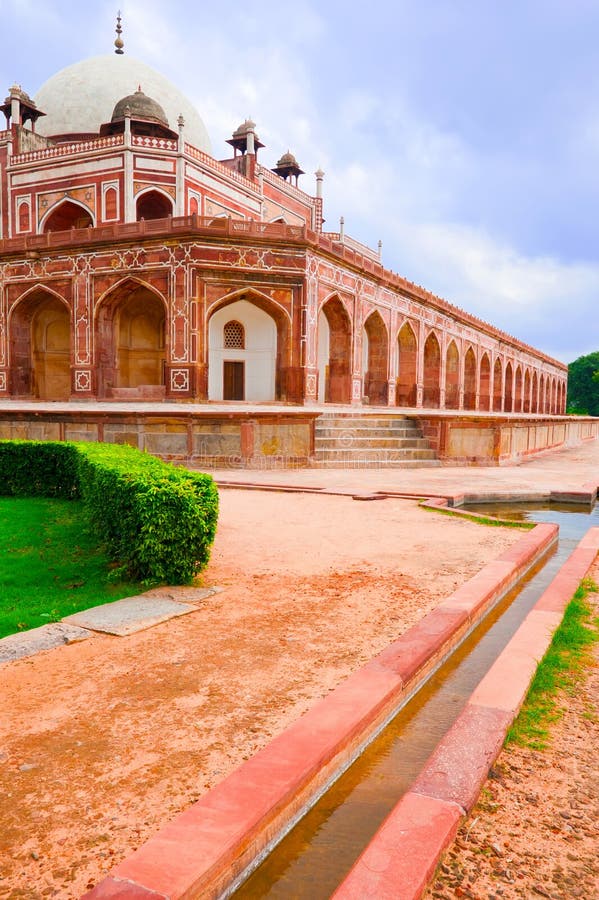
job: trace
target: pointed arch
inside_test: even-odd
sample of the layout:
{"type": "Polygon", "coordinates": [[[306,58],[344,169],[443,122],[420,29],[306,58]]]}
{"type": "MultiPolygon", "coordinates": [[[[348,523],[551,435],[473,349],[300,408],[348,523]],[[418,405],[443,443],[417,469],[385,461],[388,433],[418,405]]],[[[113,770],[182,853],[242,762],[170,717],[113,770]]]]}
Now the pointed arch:
{"type": "Polygon", "coordinates": [[[169,194],[152,186],[136,195],[136,220],[153,220],[166,218],[173,215],[173,200],[169,194]]]}
{"type": "Polygon", "coordinates": [[[464,409],[473,410],[476,408],[476,370],[477,370],[475,353],[471,345],[469,346],[464,357],[464,409]]]}
{"type": "Polygon", "coordinates": [[[501,412],[503,408],[503,371],[501,359],[497,357],[494,364],[493,373],[493,402],[492,409],[496,412],[501,412]]]}
{"type": "Polygon", "coordinates": [[[376,309],[369,315],[364,324],[364,329],[367,336],[367,349],[366,365],[364,373],[364,394],[368,399],[369,405],[387,405],[388,391],[388,331],[382,317],[376,309]]]}
{"type": "Polygon", "coordinates": [[[538,413],[538,376],[536,370],[533,370],[532,378],[531,383],[531,407],[530,411],[533,413],[538,413]]]}
{"type": "Polygon", "coordinates": [[[43,400],[68,400],[71,393],[71,320],[69,306],[59,294],[51,290],[36,286],[23,294],[12,308],[8,323],[11,370],[10,390],[12,395],[43,400]]]}
{"type": "Polygon", "coordinates": [[[538,410],[541,414],[546,412],[545,405],[545,380],[544,373],[541,372],[539,380],[539,406],[538,410]]]}
{"type": "Polygon", "coordinates": [[[490,411],[491,407],[490,385],[491,373],[490,360],[487,352],[483,352],[480,360],[479,373],[479,409],[482,411],[490,411]]]}
{"type": "Polygon", "coordinates": [[[433,408],[438,408],[440,403],[441,352],[440,347],[440,343],[434,331],[431,331],[426,339],[423,350],[424,363],[423,396],[423,403],[424,407],[433,408]]]}
{"type": "Polygon", "coordinates": [[[504,412],[513,412],[513,369],[511,361],[508,361],[505,368],[504,400],[504,412]]]}
{"type": "Polygon", "coordinates": [[[544,411],[547,414],[551,414],[551,379],[549,375],[547,375],[545,381],[544,411]]]}
{"type": "Polygon", "coordinates": [[[460,380],[460,359],[458,349],[454,340],[451,340],[447,348],[446,355],[445,397],[445,407],[449,409],[459,409],[460,380]]]}
{"type": "Polygon", "coordinates": [[[524,374],[523,398],[522,405],[522,412],[526,413],[530,413],[531,409],[531,376],[529,368],[527,367],[524,374]]]}
{"type": "Polygon", "coordinates": [[[339,295],[333,294],[328,297],[320,308],[318,319],[318,397],[320,402],[347,403],[351,402],[351,363],[352,331],[351,320],[345,305],[339,295]]]}
{"type": "Polygon", "coordinates": [[[97,355],[98,397],[112,397],[114,389],[138,389],[149,386],[159,388],[165,385],[165,369],[167,353],[167,304],[165,298],[152,286],[139,278],[127,277],[122,279],[103,294],[96,307],[95,326],[97,355]]]}
{"type": "Polygon", "coordinates": [[[94,226],[94,220],[90,209],[81,202],[69,198],[60,201],[50,208],[43,217],[40,223],[40,231],[44,233],[58,231],[65,231],[73,228],[80,229],[94,226]]]}
{"type": "Polygon", "coordinates": [[[410,322],[406,320],[400,329],[397,338],[399,362],[396,389],[396,406],[416,407],[417,399],[418,342],[414,329],[410,322]]]}
{"type": "Polygon", "coordinates": [[[514,384],[514,405],[513,412],[522,412],[522,405],[523,401],[522,390],[522,370],[520,365],[518,364],[515,369],[514,384]]]}
{"type": "Polygon", "coordinates": [[[290,395],[294,385],[289,386],[289,372],[291,364],[290,321],[288,311],[269,296],[253,288],[241,288],[231,292],[212,303],[207,312],[208,384],[208,399],[213,400],[240,400],[260,402],[264,401],[296,399],[290,395]],[[224,325],[234,319],[243,326],[245,337],[245,348],[224,348],[224,325]]]}

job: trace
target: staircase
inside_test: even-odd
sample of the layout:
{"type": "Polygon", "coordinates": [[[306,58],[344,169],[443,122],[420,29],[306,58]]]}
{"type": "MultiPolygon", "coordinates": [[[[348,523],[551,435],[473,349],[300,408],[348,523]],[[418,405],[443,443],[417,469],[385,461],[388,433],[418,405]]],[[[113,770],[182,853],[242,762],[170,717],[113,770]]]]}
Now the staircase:
{"type": "Polygon", "coordinates": [[[343,414],[325,413],[315,421],[315,450],[313,466],[319,468],[358,468],[435,466],[440,464],[435,453],[423,437],[420,427],[414,419],[395,414],[367,415],[356,413],[343,414]]]}

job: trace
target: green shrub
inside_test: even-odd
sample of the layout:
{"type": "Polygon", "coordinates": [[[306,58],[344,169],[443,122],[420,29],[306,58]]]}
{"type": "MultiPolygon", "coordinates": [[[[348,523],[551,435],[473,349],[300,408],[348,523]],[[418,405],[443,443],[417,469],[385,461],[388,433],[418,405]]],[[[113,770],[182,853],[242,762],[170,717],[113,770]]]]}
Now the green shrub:
{"type": "Polygon", "coordinates": [[[187,582],[208,563],[211,544],[214,539],[218,509],[218,494],[211,476],[176,468],[130,447],[90,443],[79,446],[79,482],[82,497],[90,519],[112,558],[123,561],[129,575],[142,580],[155,580],[177,583],[187,582]]]}
{"type": "Polygon", "coordinates": [[[108,554],[130,578],[145,581],[164,581],[172,584],[189,582],[199,570],[207,564],[215,533],[218,511],[218,496],[216,487],[210,476],[177,468],[128,446],[90,443],[22,442],[0,442],[0,492],[8,494],[72,497],[81,496],[92,528],[105,546],[108,554]]]}
{"type": "Polygon", "coordinates": [[[70,499],[78,496],[77,452],[75,444],[63,442],[19,441],[0,441],[0,493],[5,496],[40,496],[70,499]]]}

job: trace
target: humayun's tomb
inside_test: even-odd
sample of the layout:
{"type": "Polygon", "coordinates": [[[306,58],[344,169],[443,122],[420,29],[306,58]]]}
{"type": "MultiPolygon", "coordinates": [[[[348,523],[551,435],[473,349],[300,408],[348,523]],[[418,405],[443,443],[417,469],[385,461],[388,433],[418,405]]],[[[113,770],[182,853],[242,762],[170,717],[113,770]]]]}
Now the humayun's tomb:
{"type": "MultiPolygon", "coordinates": [[[[14,84],[1,107],[7,126],[0,134],[0,398],[16,410],[57,401],[85,401],[89,407],[139,404],[156,415],[177,401],[216,410],[215,404],[237,404],[241,416],[250,404],[265,404],[264,412],[301,406],[312,423],[324,405],[386,408],[387,413],[411,412],[434,433],[432,410],[488,414],[501,418],[556,417],[565,411],[567,367],[382,267],[380,254],[343,233],[323,230],[323,173],[317,170],[313,195],[299,187],[302,168],[288,150],[271,170],[258,161],[263,145],[251,120],[244,121],[231,135],[229,159],[215,160],[205,126],[190,102],[159,73],[123,53],[119,27],[116,52],[72,65],[50,78],[33,98],[14,84]]],[[[81,438],[89,430],[79,404],[79,425],[68,433],[81,438]]],[[[242,428],[230,451],[254,439],[242,428]]],[[[290,447],[272,440],[275,453],[287,453],[290,447]]],[[[187,423],[186,446],[195,452],[187,423]]],[[[94,429],[87,436],[111,439],[94,429]]],[[[310,447],[294,455],[310,458],[310,447]]],[[[2,402],[5,437],[7,406],[2,402]]],[[[544,447],[563,442],[549,438],[544,447]]],[[[225,455],[224,443],[213,456],[225,455]]]]}

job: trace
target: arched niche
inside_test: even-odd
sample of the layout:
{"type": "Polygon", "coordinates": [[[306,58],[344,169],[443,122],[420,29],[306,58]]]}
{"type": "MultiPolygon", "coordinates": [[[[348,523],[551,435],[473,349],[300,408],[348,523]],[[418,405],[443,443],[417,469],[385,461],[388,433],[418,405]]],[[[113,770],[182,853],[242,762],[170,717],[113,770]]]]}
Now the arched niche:
{"type": "Polygon", "coordinates": [[[370,405],[387,405],[388,391],[388,333],[384,322],[378,311],[374,311],[367,319],[364,324],[364,330],[367,337],[365,358],[364,377],[364,394],[370,405]]]}
{"type": "Polygon", "coordinates": [[[508,361],[506,365],[505,372],[504,403],[504,412],[513,412],[513,370],[511,362],[508,361]]]}
{"type": "Polygon", "coordinates": [[[423,351],[424,355],[423,404],[425,408],[438,408],[440,403],[441,350],[439,342],[434,332],[431,332],[428,336],[425,343],[423,351]]]}
{"type": "Polygon", "coordinates": [[[503,372],[501,360],[497,358],[494,363],[493,376],[493,411],[498,412],[502,411],[503,385],[503,372]]]}
{"type": "Polygon", "coordinates": [[[396,402],[397,406],[416,407],[417,398],[418,343],[415,333],[410,323],[405,322],[399,332],[397,337],[399,363],[396,390],[396,402]]]}
{"type": "Polygon", "coordinates": [[[479,384],[479,409],[482,411],[489,411],[491,407],[490,384],[490,378],[491,374],[490,361],[488,354],[484,352],[480,361],[479,384]]]}
{"type": "Polygon", "coordinates": [[[90,212],[83,206],[70,200],[65,200],[60,203],[51,210],[43,221],[42,226],[42,232],[66,231],[74,228],[78,229],[92,227],[94,223],[90,212]]]}
{"type": "Polygon", "coordinates": [[[515,370],[514,387],[514,412],[522,412],[523,394],[522,368],[518,365],[515,370]]]}
{"type": "Polygon", "coordinates": [[[96,347],[98,371],[98,396],[110,397],[114,388],[126,388],[159,387],[165,385],[166,339],[166,314],[164,300],[149,287],[135,280],[128,280],[105,295],[99,307],[96,319],[96,347]]]}
{"type": "Polygon", "coordinates": [[[464,408],[468,410],[474,410],[476,407],[476,359],[472,347],[469,347],[465,355],[464,362],[464,408]]]}
{"type": "Polygon", "coordinates": [[[538,401],[539,397],[538,392],[538,377],[536,371],[533,371],[532,379],[531,394],[531,413],[538,413],[538,401]]]}
{"type": "Polygon", "coordinates": [[[525,370],[523,392],[522,411],[525,413],[530,413],[531,409],[531,378],[530,371],[528,368],[525,370]]]}
{"type": "Polygon", "coordinates": [[[52,293],[39,289],[29,294],[18,303],[10,318],[9,332],[10,336],[11,395],[43,400],[68,400],[71,392],[70,357],[71,331],[69,311],[65,303],[52,293]]]}
{"type": "Polygon", "coordinates": [[[351,354],[352,342],[350,318],[340,298],[334,295],[324,304],[319,313],[318,324],[318,402],[349,403],[351,399],[351,354]]]}
{"type": "Polygon", "coordinates": [[[170,197],[160,191],[154,190],[150,190],[138,195],[136,202],[136,220],[150,220],[166,218],[173,215],[173,203],[170,197]]]}
{"type": "Polygon", "coordinates": [[[277,348],[278,343],[277,322],[267,310],[258,306],[249,295],[218,308],[211,316],[208,325],[208,400],[254,401],[254,402],[277,400],[276,391],[277,348]],[[232,322],[243,328],[243,341],[237,341],[238,346],[231,346],[232,322]]]}
{"type": "Polygon", "coordinates": [[[453,339],[447,347],[446,358],[445,397],[445,407],[449,409],[458,409],[459,405],[460,373],[460,361],[458,349],[453,339]]]}

